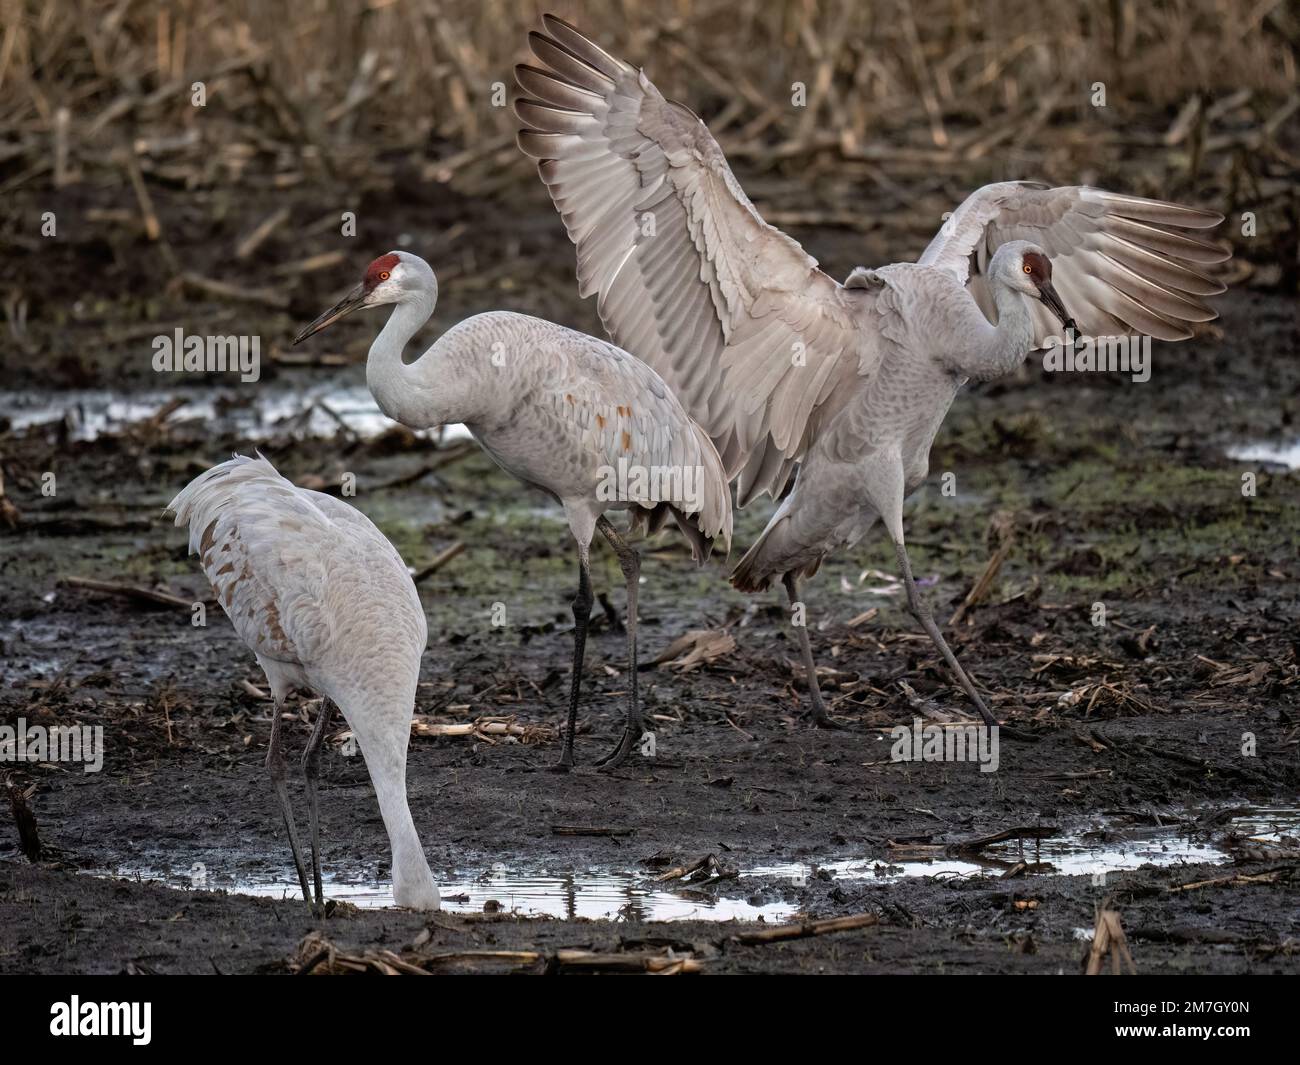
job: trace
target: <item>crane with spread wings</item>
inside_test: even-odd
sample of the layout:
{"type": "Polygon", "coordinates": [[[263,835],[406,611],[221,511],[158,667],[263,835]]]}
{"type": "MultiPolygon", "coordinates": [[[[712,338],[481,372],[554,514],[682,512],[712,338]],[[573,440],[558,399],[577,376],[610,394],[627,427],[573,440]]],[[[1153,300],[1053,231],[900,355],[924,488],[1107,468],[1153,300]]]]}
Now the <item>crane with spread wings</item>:
{"type": "MultiPolygon", "coordinates": [[[[912,612],[987,723],[995,718],[947,645],[914,581],[903,535],[902,502],[927,476],[930,447],[961,384],[1010,373],[1034,350],[1062,340],[1067,326],[1092,337],[1145,335],[1169,341],[1189,338],[1194,324],[1216,317],[1204,299],[1224,289],[1203,271],[1229,254],[1199,233],[1223,220],[1212,211],[1081,187],[1052,188],[1029,182],[1001,182],[977,190],[950,217],[917,262],[854,270],[843,284],[831,279],[797,242],[765,222],[740,186],[706,125],[684,105],[665,99],[644,72],[615,57],[563,20],[548,14],[528,42],[540,65],[517,66],[519,147],[534,159],[576,249],[580,294],[597,297],[599,315],[614,342],[655,368],[714,441],[742,507],[764,493],[779,498],[795,474],[795,484],[731,577],[738,589],[758,592],[779,577],[792,603],[828,552],[855,544],[878,519],[893,542],[912,612]]],[[[832,724],[820,693],[806,625],[797,628],[816,723],[832,724]]]]}

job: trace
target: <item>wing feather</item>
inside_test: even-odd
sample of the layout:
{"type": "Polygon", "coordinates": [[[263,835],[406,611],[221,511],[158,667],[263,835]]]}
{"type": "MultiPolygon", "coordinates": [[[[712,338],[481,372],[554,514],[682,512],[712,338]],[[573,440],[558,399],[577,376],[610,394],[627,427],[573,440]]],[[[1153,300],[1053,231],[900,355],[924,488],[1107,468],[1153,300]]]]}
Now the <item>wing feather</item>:
{"type": "MultiPolygon", "coordinates": [[[[1223,221],[1218,213],[1177,204],[1112,193],[1084,186],[1052,188],[1032,182],[1005,182],[984,186],[966,199],[932,241],[918,262],[952,271],[968,284],[982,309],[991,319],[991,301],[984,272],[995,250],[1006,241],[1021,239],[1039,244],[1052,259],[1053,280],[1066,307],[1085,334],[1098,337],[1146,334],[1165,340],[1180,340],[1192,336],[1190,325],[1217,317],[1203,299],[1225,289],[1197,268],[1226,260],[1229,253],[1199,233],[1223,221]]],[[[1040,346],[1061,333],[1061,326],[1044,308],[1034,307],[1040,346]]]]}
{"type": "Polygon", "coordinates": [[[561,19],[547,15],[543,31],[530,34],[530,48],[542,67],[520,65],[515,76],[528,96],[517,101],[520,149],[533,156],[577,251],[579,292],[598,297],[597,309],[614,342],[655,368],[714,441],[730,479],[745,471],[739,504],[762,492],[778,494],[809,441],[807,428],[817,409],[874,369],[874,350],[856,324],[865,296],[842,288],[794,240],[765,223],[739,185],[707,128],[690,110],[663,97],[644,73],[617,59],[561,19]]]}

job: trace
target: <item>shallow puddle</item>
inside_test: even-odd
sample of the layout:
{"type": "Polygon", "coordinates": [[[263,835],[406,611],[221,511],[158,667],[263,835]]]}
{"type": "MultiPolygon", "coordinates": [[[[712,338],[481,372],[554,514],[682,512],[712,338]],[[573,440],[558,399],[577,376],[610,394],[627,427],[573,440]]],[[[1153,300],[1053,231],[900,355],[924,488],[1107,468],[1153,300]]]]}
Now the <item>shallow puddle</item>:
{"type": "MultiPolygon", "coordinates": [[[[476,880],[455,880],[439,883],[443,909],[453,912],[483,912],[490,907],[527,916],[660,921],[691,920],[784,920],[796,914],[797,906],[779,901],[770,902],[717,895],[684,885],[676,892],[654,883],[653,879],[626,872],[579,872],[552,875],[500,873],[476,880]]],[[[327,897],[361,906],[393,906],[390,883],[365,882],[350,884],[336,880],[324,890],[327,897]]],[[[249,883],[234,889],[242,893],[299,898],[302,892],[283,883],[260,888],[249,883]]]]}
{"type": "Polygon", "coordinates": [[[1279,443],[1265,442],[1258,442],[1233,446],[1227,449],[1226,454],[1231,459],[1248,462],[1261,462],[1285,467],[1291,470],[1300,469],[1300,438],[1292,441],[1279,443]]]}
{"type": "MultiPolygon", "coordinates": [[[[899,883],[911,877],[993,877],[1023,861],[1032,865],[1027,874],[1100,875],[1141,867],[1225,863],[1232,859],[1218,844],[1227,834],[1269,843],[1300,834],[1300,806],[1281,805],[1235,809],[1208,829],[1191,829],[1186,822],[1214,811],[1184,811],[1175,815],[1180,821],[1162,826],[1081,828],[1071,834],[1043,840],[1012,841],[987,847],[977,858],[838,859],[820,863],[794,862],[759,865],[741,870],[737,876],[694,887],[688,880],[657,884],[652,873],[601,870],[561,873],[512,871],[500,865],[471,878],[460,874],[438,882],[445,911],[478,913],[490,908],[523,916],[660,921],[697,920],[785,921],[797,915],[798,905],[781,900],[773,886],[803,887],[812,876],[847,882],[899,883]]],[[[194,881],[189,877],[126,869],[106,875],[162,882],[174,887],[200,887],[259,897],[295,899],[302,897],[296,879],[242,877],[194,881]]],[[[391,883],[360,873],[354,876],[325,876],[325,895],[329,899],[369,908],[393,906],[391,883]]]]}
{"type": "MultiPolygon", "coordinates": [[[[1205,863],[1216,864],[1232,860],[1218,843],[1228,833],[1262,842],[1276,843],[1284,836],[1300,835],[1300,807],[1290,806],[1245,807],[1210,830],[1191,830],[1187,824],[1174,821],[1164,826],[1087,829],[1042,840],[1010,841],[986,847],[978,856],[921,858],[910,855],[899,860],[879,859],[834,861],[816,866],[836,879],[898,881],[908,877],[996,876],[1022,862],[1035,866],[1033,873],[1097,876],[1152,865],[1162,867],[1205,863]]],[[[796,883],[815,873],[808,863],[789,863],[755,867],[748,875],[793,879],[796,883]]],[[[1191,813],[1176,814],[1184,823],[1191,813]]]]}
{"type": "MultiPolygon", "coordinates": [[[[396,424],[381,413],[365,384],[343,384],[335,382],[303,390],[261,387],[251,390],[207,388],[190,392],[183,390],[124,394],[105,390],[84,390],[50,393],[0,391],[0,417],[8,419],[15,430],[68,418],[73,440],[87,441],[119,432],[133,422],[149,419],[175,397],[187,400],[168,420],[178,422],[198,418],[254,441],[282,434],[302,438],[331,438],[343,427],[361,439],[373,438],[396,424]]],[[[463,425],[444,428],[442,439],[449,440],[469,437],[463,425]]],[[[437,438],[437,430],[425,430],[416,435],[437,438]]]]}
{"type": "MultiPolygon", "coordinates": [[[[675,886],[655,884],[653,877],[626,872],[593,871],[556,874],[491,871],[476,879],[455,878],[438,882],[444,911],[481,913],[490,910],[516,913],[521,916],[656,921],[704,920],[783,921],[797,913],[796,905],[757,897],[751,901],[681,884],[675,886]]],[[[393,907],[392,882],[360,876],[354,878],[323,876],[325,898],[367,908],[393,907]]],[[[300,899],[302,895],[296,880],[248,878],[212,879],[200,886],[244,895],[281,899],[300,899]]],[[[187,878],[121,870],[115,876],[147,880],[160,880],[174,887],[197,886],[187,878]]],[[[729,881],[733,889],[740,881],[729,881]]]]}

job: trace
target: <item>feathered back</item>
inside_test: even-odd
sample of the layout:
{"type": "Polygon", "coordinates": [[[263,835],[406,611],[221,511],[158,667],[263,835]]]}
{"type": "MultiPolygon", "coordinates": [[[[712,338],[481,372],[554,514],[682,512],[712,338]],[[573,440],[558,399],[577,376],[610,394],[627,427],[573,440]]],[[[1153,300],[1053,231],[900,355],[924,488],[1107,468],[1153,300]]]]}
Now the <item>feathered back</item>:
{"type": "Polygon", "coordinates": [[[266,458],[237,455],[197,477],[168,504],[179,526],[189,526],[189,552],[197,552],[218,599],[243,641],[259,656],[312,669],[328,664],[336,671],[363,681],[365,674],[415,670],[427,639],[426,622],[416,589],[403,560],[387,539],[360,511],[333,497],[298,487],[280,475],[266,458]]]}
{"type": "Polygon", "coordinates": [[[194,478],[166,507],[166,511],[174,513],[176,527],[190,527],[189,550],[191,554],[198,552],[201,535],[218,509],[235,501],[240,488],[262,482],[265,487],[276,486],[296,492],[297,488],[279,473],[269,461],[259,453],[254,457],[236,454],[229,460],[215,466],[194,478]]]}

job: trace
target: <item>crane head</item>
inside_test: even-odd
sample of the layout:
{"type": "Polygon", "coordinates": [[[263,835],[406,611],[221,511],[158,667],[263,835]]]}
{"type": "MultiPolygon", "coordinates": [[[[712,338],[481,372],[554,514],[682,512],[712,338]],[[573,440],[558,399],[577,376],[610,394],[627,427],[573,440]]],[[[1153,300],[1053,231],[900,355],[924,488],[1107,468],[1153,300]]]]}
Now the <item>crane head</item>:
{"type": "Polygon", "coordinates": [[[431,291],[436,295],[436,282],[433,278],[432,271],[422,259],[409,253],[393,251],[379,257],[368,265],[362,281],[337,302],[298,333],[294,340],[295,345],[329,326],[358,309],[396,303],[406,299],[412,291],[431,291]]]}
{"type": "Polygon", "coordinates": [[[1014,289],[1039,300],[1060,320],[1066,329],[1077,330],[1052,282],[1052,262],[1044,250],[1037,245],[1026,241],[1013,241],[1001,246],[994,257],[997,262],[991,264],[990,273],[1014,289]]]}

